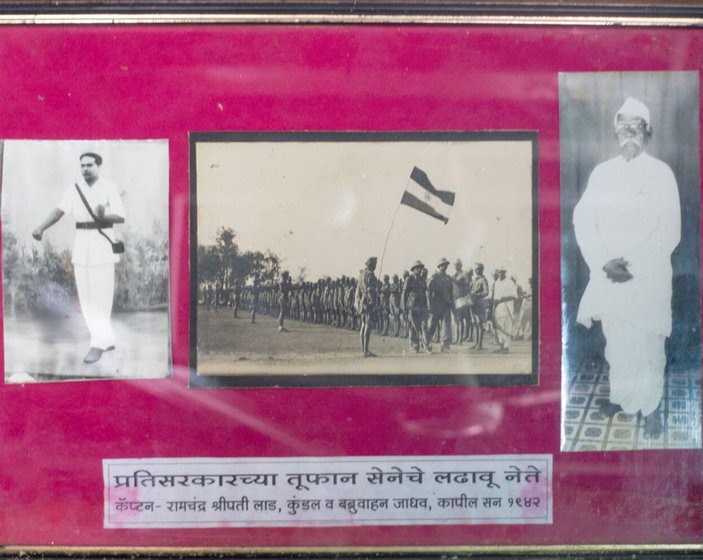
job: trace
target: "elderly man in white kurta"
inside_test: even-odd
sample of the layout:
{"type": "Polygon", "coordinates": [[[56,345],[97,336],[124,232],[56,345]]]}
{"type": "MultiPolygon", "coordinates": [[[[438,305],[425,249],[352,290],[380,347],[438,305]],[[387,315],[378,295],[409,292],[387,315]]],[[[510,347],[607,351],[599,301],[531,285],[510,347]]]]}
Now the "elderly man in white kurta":
{"type": "Polygon", "coordinates": [[[672,330],[672,253],[680,241],[680,204],[676,180],[668,165],[644,152],[651,133],[649,109],[635,98],[628,98],[615,116],[615,132],[622,154],[597,166],[590,176],[586,190],[575,208],[573,220],[577,241],[590,271],[590,279],[578,309],[577,321],[589,328],[593,320],[601,320],[606,343],[605,357],[610,366],[610,403],[600,409],[603,413],[611,415],[621,409],[628,414],[641,413],[645,420],[645,437],[659,437],[663,428],[658,408],[664,390],[665,342],[672,330]]]}
{"type": "Polygon", "coordinates": [[[43,232],[57,222],[65,214],[70,214],[76,221],[76,230],[72,254],[77,291],[82,312],[90,334],[90,348],[84,359],[85,364],[97,362],[105,351],[113,350],[116,344],[111,321],[114,289],[114,268],[120,257],[113,253],[111,241],[115,241],[111,230],[114,223],[124,223],[125,212],[117,187],[112,183],[99,177],[103,158],[98,154],[86,153],[80,156],[82,180],[67,187],[59,204],[33,233],[34,239],[41,240],[43,232]],[[93,213],[100,222],[95,221],[80,197],[76,185],[80,188],[93,213]],[[100,231],[111,239],[106,238],[100,231]]]}

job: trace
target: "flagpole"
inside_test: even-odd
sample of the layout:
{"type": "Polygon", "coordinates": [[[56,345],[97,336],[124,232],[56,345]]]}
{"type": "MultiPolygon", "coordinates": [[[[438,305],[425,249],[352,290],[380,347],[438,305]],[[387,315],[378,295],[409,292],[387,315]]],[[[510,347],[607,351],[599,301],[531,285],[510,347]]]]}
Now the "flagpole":
{"type": "Polygon", "coordinates": [[[433,206],[438,203],[431,199],[437,199],[445,206],[452,207],[454,203],[455,192],[441,191],[435,188],[429,179],[426,173],[415,166],[412,171],[409,178],[406,182],[405,190],[397,207],[387,234],[384,245],[379,267],[379,279],[382,279],[383,264],[389,238],[395,222],[399,209],[404,203],[410,207],[443,221],[445,225],[448,223],[448,209],[444,208],[442,213],[433,206]],[[422,194],[413,193],[409,192],[408,187],[411,184],[415,184],[421,190],[422,194]],[[419,199],[418,196],[426,198],[424,200],[419,199]]]}
{"type": "Polygon", "coordinates": [[[397,215],[402,204],[399,203],[394,214],[391,224],[386,237],[380,261],[378,278],[382,281],[382,276],[383,264],[388,242],[389,240],[390,234],[393,228],[397,215]]]}

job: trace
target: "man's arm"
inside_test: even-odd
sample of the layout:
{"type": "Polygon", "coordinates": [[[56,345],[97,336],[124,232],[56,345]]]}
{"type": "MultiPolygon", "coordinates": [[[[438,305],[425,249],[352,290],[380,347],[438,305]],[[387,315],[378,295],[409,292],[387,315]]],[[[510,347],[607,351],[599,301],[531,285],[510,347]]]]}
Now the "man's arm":
{"type": "Polygon", "coordinates": [[[106,214],[104,205],[98,205],[95,210],[95,214],[101,222],[112,225],[118,223],[124,223],[124,218],[116,214],[106,214]]]}
{"type": "Polygon", "coordinates": [[[518,299],[518,295],[517,288],[510,280],[503,280],[496,288],[494,303],[496,304],[508,301],[512,301],[518,299]]]}
{"type": "Polygon", "coordinates": [[[609,186],[607,177],[603,177],[603,167],[599,164],[590,175],[585,191],[573,210],[573,222],[575,237],[582,255],[593,276],[615,257],[621,257],[621,255],[613,255],[606,246],[601,236],[598,221],[599,209],[603,204],[603,197],[609,186]]]}
{"type": "Polygon", "coordinates": [[[471,295],[475,298],[480,299],[485,299],[489,294],[488,283],[484,276],[475,281],[475,285],[473,287],[471,295]]]}
{"type": "Polygon", "coordinates": [[[61,209],[57,208],[51,211],[45,219],[32,233],[33,238],[38,241],[42,241],[43,232],[47,229],[52,226],[57,222],[63,217],[64,213],[61,209]]]}
{"type": "Polygon", "coordinates": [[[436,284],[435,276],[432,276],[426,286],[426,292],[428,300],[428,302],[434,300],[435,296],[435,292],[436,284]]]}

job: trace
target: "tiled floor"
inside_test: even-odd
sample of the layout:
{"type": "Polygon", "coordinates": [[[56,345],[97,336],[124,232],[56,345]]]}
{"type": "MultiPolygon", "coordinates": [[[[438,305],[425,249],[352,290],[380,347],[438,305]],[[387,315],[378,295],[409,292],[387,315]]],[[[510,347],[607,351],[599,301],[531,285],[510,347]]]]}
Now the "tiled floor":
{"type": "Polygon", "coordinates": [[[609,392],[607,365],[604,372],[580,372],[571,388],[563,415],[562,451],[586,451],[701,448],[701,382],[700,371],[667,373],[665,393],[661,406],[665,429],[660,437],[653,440],[643,438],[643,421],[639,415],[630,415],[620,412],[611,418],[605,417],[598,412],[599,405],[607,399],[609,392]]]}

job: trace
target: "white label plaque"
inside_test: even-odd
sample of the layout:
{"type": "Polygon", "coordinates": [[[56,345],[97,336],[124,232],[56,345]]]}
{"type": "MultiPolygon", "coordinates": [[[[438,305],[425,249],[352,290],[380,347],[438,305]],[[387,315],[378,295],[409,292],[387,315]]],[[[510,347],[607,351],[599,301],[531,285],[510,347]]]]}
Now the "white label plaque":
{"type": "Polygon", "coordinates": [[[105,492],[104,528],[160,528],[393,525],[474,524],[552,524],[552,455],[494,455],[488,456],[340,457],[227,459],[217,458],[105,459],[103,465],[105,492]]]}

